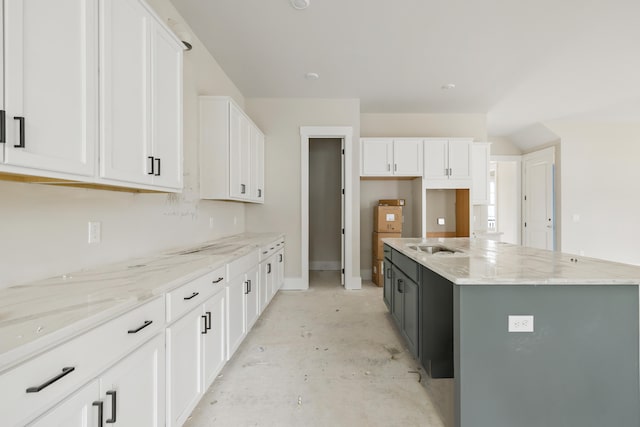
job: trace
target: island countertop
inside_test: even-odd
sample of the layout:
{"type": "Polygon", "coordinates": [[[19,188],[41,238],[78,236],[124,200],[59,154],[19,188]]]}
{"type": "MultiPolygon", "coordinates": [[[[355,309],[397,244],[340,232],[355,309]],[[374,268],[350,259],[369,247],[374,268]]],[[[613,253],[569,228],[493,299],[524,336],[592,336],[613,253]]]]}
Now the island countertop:
{"type": "Polygon", "coordinates": [[[640,285],[640,267],[636,266],[558,252],[532,248],[484,239],[470,238],[384,238],[383,242],[457,285],[640,285]],[[443,246],[458,252],[452,254],[448,253],[432,254],[415,250],[416,245],[430,245],[443,246]]]}

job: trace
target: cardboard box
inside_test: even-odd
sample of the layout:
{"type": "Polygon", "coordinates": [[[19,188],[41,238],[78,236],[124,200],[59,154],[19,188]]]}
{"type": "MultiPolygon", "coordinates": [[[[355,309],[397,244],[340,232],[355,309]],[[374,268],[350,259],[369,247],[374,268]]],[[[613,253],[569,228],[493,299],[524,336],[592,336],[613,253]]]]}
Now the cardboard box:
{"type": "Polygon", "coordinates": [[[384,260],[378,260],[374,258],[372,262],[372,279],[373,283],[380,287],[384,286],[384,260]]]}
{"type": "Polygon", "coordinates": [[[373,258],[381,261],[384,257],[383,246],[382,238],[401,238],[401,232],[395,233],[383,233],[374,231],[372,234],[372,246],[373,258]]]}
{"type": "Polygon", "coordinates": [[[405,206],[405,199],[380,199],[378,204],[381,206],[405,206]]]}
{"type": "Polygon", "coordinates": [[[399,233],[402,231],[402,206],[376,206],[374,209],[374,231],[388,233],[394,232],[399,233]]]}

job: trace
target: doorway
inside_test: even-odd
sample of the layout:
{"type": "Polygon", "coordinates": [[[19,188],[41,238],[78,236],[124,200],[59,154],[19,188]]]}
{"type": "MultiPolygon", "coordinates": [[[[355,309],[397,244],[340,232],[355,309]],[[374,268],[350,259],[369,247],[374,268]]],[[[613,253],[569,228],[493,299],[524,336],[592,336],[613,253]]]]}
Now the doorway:
{"type": "Polygon", "coordinates": [[[521,166],[522,160],[521,156],[502,156],[491,156],[489,170],[489,203],[487,207],[487,229],[489,233],[496,233],[500,241],[513,244],[520,245],[522,240],[521,235],[522,222],[521,207],[521,166]]]}
{"type": "Polygon", "coordinates": [[[523,245],[542,249],[555,250],[555,209],[554,205],[555,149],[552,147],[529,154],[523,155],[523,212],[523,245]]]}
{"type": "MultiPolygon", "coordinates": [[[[342,149],[343,151],[343,140],[339,138],[310,138],[309,143],[309,271],[337,271],[342,273],[344,261],[344,241],[342,231],[344,224],[344,204],[342,191],[344,171],[342,149]]],[[[344,285],[344,278],[341,273],[341,284],[344,285]]]]}

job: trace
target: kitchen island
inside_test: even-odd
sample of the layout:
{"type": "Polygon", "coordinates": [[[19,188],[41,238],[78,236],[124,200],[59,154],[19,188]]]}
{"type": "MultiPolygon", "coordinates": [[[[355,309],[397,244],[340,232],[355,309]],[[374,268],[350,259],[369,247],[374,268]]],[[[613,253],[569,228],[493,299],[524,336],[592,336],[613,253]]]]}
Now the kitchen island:
{"type": "Polygon", "coordinates": [[[455,423],[456,427],[619,426],[640,426],[639,315],[638,316],[640,267],[480,239],[456,238],[452,239],[385,239],[385,300],[410,350],[433,378],[453,377],[455,393],[455,423]]]}

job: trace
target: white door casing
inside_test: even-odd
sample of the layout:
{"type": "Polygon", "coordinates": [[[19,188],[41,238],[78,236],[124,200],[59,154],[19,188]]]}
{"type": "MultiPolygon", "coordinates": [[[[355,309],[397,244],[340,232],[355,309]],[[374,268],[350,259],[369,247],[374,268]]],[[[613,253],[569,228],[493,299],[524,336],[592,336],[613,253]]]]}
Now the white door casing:
{"type": "Polygon", "coordinates": [[[555,161],[554,148],[553,147],[529,154],[523,156],[523,209],[524,213],[523,222],[523,245],[542,249],[555,250],[555,219],[554,196],[554,183],[555,161]]]}

